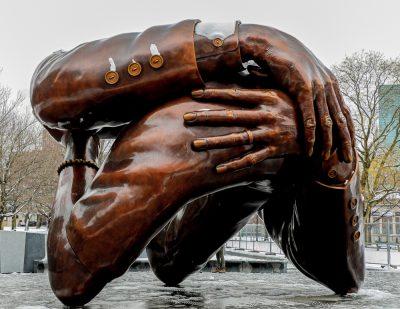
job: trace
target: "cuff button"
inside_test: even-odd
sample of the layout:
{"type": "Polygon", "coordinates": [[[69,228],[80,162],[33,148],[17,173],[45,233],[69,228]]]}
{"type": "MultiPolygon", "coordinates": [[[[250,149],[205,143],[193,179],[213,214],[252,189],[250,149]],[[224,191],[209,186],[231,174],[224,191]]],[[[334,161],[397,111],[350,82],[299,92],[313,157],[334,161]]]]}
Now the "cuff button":
{"type": "Polygon", "coordinates": [[[117,83],[119,79],[119,74],[115,71],[108,71],[105,75],[105,80],[108,84],[112,85],[117,83]]]}
{"type": "Polygon", "coordinates": [[[150,57],[149,63],[152,68],[157,69],[161,67],[163,65],[164,61],[162,56],[160,55],[154,55],[150,57]]]}
{"type": "Polygon", "coordinates": [[[330,169],[328,172],[328,177],[332,179],[337,177],[337,171],[334,169],[330,169]]]}
{"type": "Polygon", "coordinates": [[[352,198],[350,201],[349,205],[352,210],[354,210],[356,207],[358,202],[357,198],[352,198]]]}
{"type": "Polygon", "coordinates": [[[360,231],[355,231],[357,232],[354,232],[352,238],[354,242],[355,240],[355,242],[359,240],[361,235],[360,231]]]}
{"type": "Polygon", "coordinates": [[[359,222],[359,218],[356,214],[355,216],[352,216],[351,220],[351,224],[353,227],[357,226],[358,222],[359,222]]]}
{"type": "Polygon", "coordinates": [[[134,77],[139,76],[141,74],[142,68],[140,64],[136,62],[134,62],[130,64],[129,63],[128,70],[129,75],[133,76],[134,77]]]}
{"type": "Polygon", "coordinates": [[[213,42],[212,40],[214,46],[217,47],[221,47],[223,45],[224,41],[220,38],[215,38],[214,40],[213,38],[213,42]]]}

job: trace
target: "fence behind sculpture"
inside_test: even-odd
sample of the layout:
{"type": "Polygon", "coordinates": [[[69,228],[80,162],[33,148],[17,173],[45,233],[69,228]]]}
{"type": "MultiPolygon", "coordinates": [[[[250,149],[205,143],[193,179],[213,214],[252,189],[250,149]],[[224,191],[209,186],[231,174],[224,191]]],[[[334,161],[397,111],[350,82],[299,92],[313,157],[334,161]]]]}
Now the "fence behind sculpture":
{"type": "MultiPolygon", "coordinates": [[[[400,268],[400,222],[388,220],[381,220],[376,222],[365,224],[364,230],[365,250],[365,259],[368,267],[389,268],[400,268]]],[[[263,253],[270,255],[282,255],[283,253],[277,244],[271,239],[266,230],[264,224],[252,224],[245,225],[242,230],[231,238],[226,244],[227,250],[240,250],[263,253]]],[[[317,242],[315,245],[317,255],[318,246],[317,242]]]]}

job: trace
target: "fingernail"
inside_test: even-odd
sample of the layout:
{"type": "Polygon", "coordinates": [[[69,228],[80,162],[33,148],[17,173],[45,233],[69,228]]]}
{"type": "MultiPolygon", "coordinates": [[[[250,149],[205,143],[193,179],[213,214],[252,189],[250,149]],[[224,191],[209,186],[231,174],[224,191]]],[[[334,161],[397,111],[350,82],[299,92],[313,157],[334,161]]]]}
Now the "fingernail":
{"type": "Polygon", "coordinates": [[[323,153],[323,158],[324,160],[328,160],[330,157],[330,151],[328,150],[323,153]]]}
{"type": "Polygon", "coordinates": [[[311,157],[313,153],[313,147],[311,147],[308,152],[308,156],[311,157]]]}
{"type": "Polygon", "coordinates": [[[227,170],[227,166],[225,165],[220,165],[216,167],[217,174],[218,173],[225,173],[227,170]]]}
{"type": "Polygon", "coordinates": [[[199,140],[194,140],[193,142],[193,146],[196,148],[203,148],[207,143],[208,142],[204,139],[197,139],[199,140]]]}
{"type": "Polygon", "coordinates": [[[193,121],[195,120],[197,116],[196,113],[185,113],[183,117],[185,121],[193,121]]]}
{"type": "Polygon", "coordinates": [[[202,89],[197,90],[192,91],[192,93],[191,93],[194,98],[201,98],[203,96],[204,92],[204,90],[202,89]]]}

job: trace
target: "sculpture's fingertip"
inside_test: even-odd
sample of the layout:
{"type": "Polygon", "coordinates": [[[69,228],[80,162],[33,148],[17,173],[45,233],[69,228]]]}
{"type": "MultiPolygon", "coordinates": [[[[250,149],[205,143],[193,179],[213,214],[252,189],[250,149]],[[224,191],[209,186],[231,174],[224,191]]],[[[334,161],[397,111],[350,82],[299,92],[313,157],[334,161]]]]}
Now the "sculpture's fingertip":
{"type": "Polygon", "coordinates": [[[194,140],[193,143],[193,147],[196,149],[201,149],[205,147],[207,143],[207,140],[205,139],[197,139],[199,140],[194,140]]]}
{"type": "Polygon", "coordinates": [[[191,93],[192,97],[195,98],[202,98],[204,94],[204,89],[200,89],[196,90],[193,90],[191,93]]]}
{"type": "Polygon", "coordinates": [[[322,155],[323,159],[323,160],[327,161],[330,157],[330,150],[325,150],[327,151],[324,151],[322,155]]]}
{"type": "Polygon", "coordinates": [[[227,166],[223,164],[219,165],[216,167],[216,169],[217,173],[222,174],[220,173],[225,173],[227,170],[227,166]]]}
{"type": "Polygon", "coordinates": [[[196,113],[191,113],[192,112],[188,113],[185,113],[183,117],[185,121],[194,121],[197,117],[196,113]]]}
{"type": "Polygon", "coordinates": [[[351,163],[353,161],[353,157],[351,151],[347,150],[346,152],[345,150],[345,162],[347,163],[351,163]]]}
{"type": "Polygon", "coordinates": [[[313,143],[307,143],[306,152],[309,158],[310,157],[313,155],[313,143]]]}

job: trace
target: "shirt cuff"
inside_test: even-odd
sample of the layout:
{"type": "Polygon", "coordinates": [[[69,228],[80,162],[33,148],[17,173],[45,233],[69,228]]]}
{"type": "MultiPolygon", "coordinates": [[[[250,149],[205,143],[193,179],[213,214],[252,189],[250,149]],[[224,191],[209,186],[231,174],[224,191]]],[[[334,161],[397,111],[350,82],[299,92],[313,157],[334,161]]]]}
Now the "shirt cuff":
{"type": "Polygon", "coordinates": [[[350,181],[351,181],[352,177],[356,172],[358,167],[358,158],[356,154],[354,156],[355,159],[350,163],[347,163],[341,160],[336,149],[332,154],[328,160],[322,161],[316,169],[314,174],[315,176],[314,180],[319,183],[324,185],[331,186],[336,186],[340,187],[347,186],[350,181]]]}

